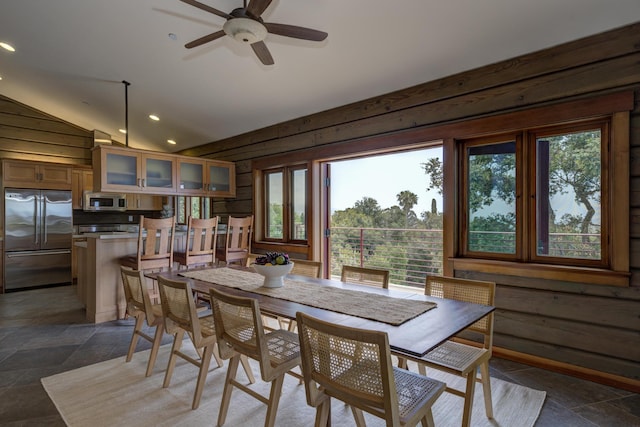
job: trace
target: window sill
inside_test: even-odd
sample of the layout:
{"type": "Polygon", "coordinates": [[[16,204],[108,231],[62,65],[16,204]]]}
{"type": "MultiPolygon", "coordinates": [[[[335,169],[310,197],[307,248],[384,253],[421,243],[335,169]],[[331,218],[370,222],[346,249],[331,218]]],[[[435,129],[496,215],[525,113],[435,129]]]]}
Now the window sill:
{"type": "Polygon", "coordinates": [[[566,281],[597,285],[603,285],[625,287],[629,287],[630,273],[603,269],[552,265],[529,263],[523,263],[503,261],[462,258],[449,258],[454,270],[467,270],[488,273],[510,275],[515,276],[524,275],[535,278],[566,281]]]}

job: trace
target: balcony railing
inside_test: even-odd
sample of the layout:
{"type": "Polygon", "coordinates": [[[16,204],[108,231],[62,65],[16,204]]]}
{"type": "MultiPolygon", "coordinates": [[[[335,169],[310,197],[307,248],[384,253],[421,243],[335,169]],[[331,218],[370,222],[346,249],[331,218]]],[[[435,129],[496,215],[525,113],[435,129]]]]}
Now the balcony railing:
{"type": "Polygon", "coordinates": [[[394,284],[419,287],[423,287],[427,274],[442,274],[443,251],[442,244],[442,230],[367,228],[331,227],[331,275],[339,277],[343,264],[367,267],[376,267],[390,270],[390,282],[394,284]]]}
{"type": "MultiPolygon", "coordinates": [[[[331,227],[331,276],[339,277],[343,264],[386,269],[390,271],[390,283],[423,288],[427,274],[443,274],[443,257],[442,230],[369,228],[331,227]]],[[[569,258],[598,259],[601,255],[600,234],[589,234],[551,233],[549,239],[547,254],[539,248],[539,255],[569,258]]],[[[515,247],[515,234],[499,232],[474,232],[470,239],[470,245],[481,245],[477,250],[499,253],[506,253],[505,248],[515,247]]]]}

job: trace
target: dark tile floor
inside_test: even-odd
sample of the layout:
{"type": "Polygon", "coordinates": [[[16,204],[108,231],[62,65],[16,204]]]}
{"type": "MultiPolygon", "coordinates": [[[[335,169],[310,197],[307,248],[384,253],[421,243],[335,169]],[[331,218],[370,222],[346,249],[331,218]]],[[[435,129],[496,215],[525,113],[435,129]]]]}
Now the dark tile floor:
{"type": "MultiPolygon", "coordinates": [[[[52,288],[17,292],[0,295],[0,426],[65,426],[40,383],[40,378],[124,355],[127,349],[133,324],[130,320],[109,322],[96,325],[86,322],[83,309],[75,295],[75,286],[52,288]]],[[[536,426],[615,427],[640,426],[640,395],[509,361],[494,358],[491,363],[492,376],[548,392],[547,397],[536,426]]],[[[141,340],[137,350],[149,348],[145,340],[141,340]]],[[[166,342],[171,342],[167,335],[166,342]]]]}

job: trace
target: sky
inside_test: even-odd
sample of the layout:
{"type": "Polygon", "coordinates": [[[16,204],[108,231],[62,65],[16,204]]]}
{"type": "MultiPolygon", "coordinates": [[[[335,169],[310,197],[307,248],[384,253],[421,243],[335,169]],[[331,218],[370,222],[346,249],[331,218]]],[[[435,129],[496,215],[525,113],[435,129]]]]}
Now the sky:
{"type": "Polygon", "coordinates": [[[431,211],[431,199],[436,198],[438,211],[442,212],[442,197],[435,191],[426,192],[429,182],[421,164],[433,157],[442,157],[442,147],[437,147],[429,149],[350,160],[335,162],[331,162],[331,211],[343,210],[354,206],[355,202],[360,200],[364,197],[370,197],[376,200],[382,209],[398,205],[397,194],[406,189],[418,195],[418,204],[413,209],[419,218],[422,211],[431,211]]]}

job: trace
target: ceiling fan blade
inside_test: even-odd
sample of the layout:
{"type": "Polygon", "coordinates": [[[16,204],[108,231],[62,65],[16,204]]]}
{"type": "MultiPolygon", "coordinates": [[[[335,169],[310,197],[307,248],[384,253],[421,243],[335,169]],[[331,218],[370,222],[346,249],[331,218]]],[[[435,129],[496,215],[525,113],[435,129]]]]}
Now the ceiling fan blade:
{"type": "Polygon", "coordinates": [[[216,15],[226,19],[230,19],[233,17],[232,16],[226,13],[214,8],[194,0],[179,0],[181,1],[188,4],[216,15]]]}
{"type": "Polygon", "coordinates": [[[185,48],[189,49],[206,43],[217,39],[224,36],[225,34],[224,30],[220,30],[218,31],[210,34],[192,41],[186,44],[185,43],[185,48]]]}
{"type": "Polygon", "coordinates": [[[271,4],[272,0],[251,0],[247,8],[246,7],[246,12],[256,18],[259,18],[269,5],[271,4]]]}
{"type": "Polygon", "coordinates": [[[263,41],[260,41],[255,43],[251,44],[252,49],[259,59],[264,65],[273,65],[274,61],[266,45],[263,41]]]}
{"type": "Polygon", "coordinates": [[[303,27],[284,24],[272,23],[263,23],[269,33],[289,37],[306,40],[317,41],[322,41],[327,38],[328,34],[325,32],[320,31],[303,27]]]}

